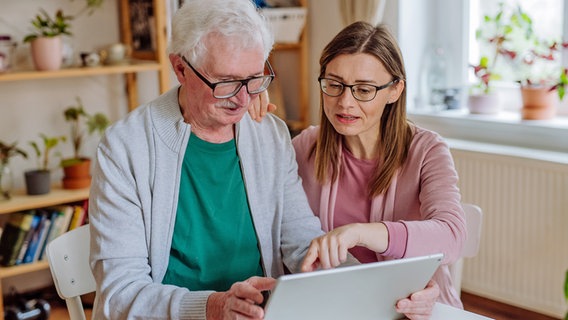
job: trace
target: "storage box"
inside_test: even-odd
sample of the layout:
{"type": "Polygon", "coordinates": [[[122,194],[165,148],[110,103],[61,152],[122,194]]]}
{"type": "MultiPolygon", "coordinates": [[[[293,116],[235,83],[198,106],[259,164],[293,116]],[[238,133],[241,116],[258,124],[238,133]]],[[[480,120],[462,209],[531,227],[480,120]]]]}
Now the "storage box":
{"type": "Polygon", "coordinates": [[[299,42],[301,34],[305,24],[307,12],[307,9],[303,7],[284,7],[282,8],[265,8],[261,10],[262,14],[266,17],[270,24],[274,33],[276,43],[295,43],[299,42]]]}

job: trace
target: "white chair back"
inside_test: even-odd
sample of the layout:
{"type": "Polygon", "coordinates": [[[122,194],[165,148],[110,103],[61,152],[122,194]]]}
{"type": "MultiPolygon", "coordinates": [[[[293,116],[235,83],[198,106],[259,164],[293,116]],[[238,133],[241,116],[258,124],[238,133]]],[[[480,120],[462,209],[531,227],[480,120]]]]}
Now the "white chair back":
{"type": "Polygon", "coordinates": [[[60,297],[66,301],[68,311],[70,316],[70,320],[86,320],[81,299],[81,295],[96,291],[96,284],[89,265],[90,239],[90,231],[88,225],[84,225],[65,233],[51,241],[46,247],[46,253],[50,269],[57,292],[60,297]]]}
{"type": "Polygon", "coordinates": [[[467,238],[463,248],[462,254],[460,259],[450,266],[450,271],[454,287],[459,295],[461,292],[461,287],[463,267],[463,258],[465,257],[470,258],[476,256],[478,252],[481,238],[482,224],[483,213],[480,207],[473,204],[463,203],[462,206],[465,213],[465,217],[467,233],[467,238]]]}

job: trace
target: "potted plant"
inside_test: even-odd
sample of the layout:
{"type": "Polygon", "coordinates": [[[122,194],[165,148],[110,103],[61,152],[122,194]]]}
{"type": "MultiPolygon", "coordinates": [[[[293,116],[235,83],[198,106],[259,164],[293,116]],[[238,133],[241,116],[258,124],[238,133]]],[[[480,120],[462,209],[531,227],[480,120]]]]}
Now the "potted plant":
{"type": "MultiPolygon", "coordinates": [[[[568,271],[567,269],[565,276],[564,289],[565,301],[568,302],[568,271]]],[[[568,320],[568,312],[567,312],[564,318],[564,320],[568,320]]]]}
{"type": "Polygon", "coordinates": [[[63,188],[70,189],[75,189],[88,187],[91,181],[90,170],[90,166],[91,160],[80,153],[86,134],[98,133],[100,136],[108,126],[109,122],[108,118],[102,113],[89,114],[84,109],[81,99],[76,97],[77,104],[70,106],[64,110],[64,116],[66,121],[70,123],[70,134],[69,139],[73,147],[73,157],[64,159],[61,162],[64,172],[63,183],[63,188]]]}
{"type": "Polygon", "coordinates": [[[60,69],[63,58],[63,46],[61,36],[66,35],[71,36],[70,27],[70,22],[76,17],[85,12],[91,14],[95,8],[99,7],[104,0],[86,0],[86,4],[84,8],[75,15],[67,15],[60,9],[55,12],[53,16],[43,9],[40,9],[38,14],[31,20],[32,32],[25,36],[23,40],[24,43],[30,43],[33,62],[36,70],[56,70],[60,69]]]}
{"type": "Polygon", "coordinates": [[[493,16],[485,15],[482,27],[478,30],[476,36],[495,53],[495,63],[504,68],[508,66],[509,75],[520,85],[523,102],[522,119],[546,119],[554,117],[555,91],[561,100],[564,96],[564,88],[566,81],[556,80],[563,77],[564,69],[559,66],[560,50],[568,46],[567,44],[554,39],[542,39],[535,33],[531,16],[518,4],[510,7],[500,2],[498,12],[493,16]],[[499,61],[499,57],[503,58],[499,61]]]}
{"type": "Polygon", "coordinates": [[[468,108],[471,114],[494,114],[499,112],[499,105],[498,96],[491,86],[491,81],[500,79],[499,75],[493,72],[489,62],[489,58],[486,56],[482,56],[478,65],[470,65],[473,69],[474,74],[477,79],[477,83],[470,87],[468,99],[468,108]]]}
{"type": "Polygon", "coordinates": [[[9,166],[9,162],[10,158],[14,157],[19,155],[27,159],[27,153],[21,149],[18,148],[16,142],[10,144],[0,141],[0,200],[8,200],[11,198],[12,182],[12,173],[9,166]]]}
{"type": "Polygon", "coordinates": [[[40,9],[40,11],[31,22],[34,31],[23,38],[24,43],[30,42],[31,47],[32,59],[37,70],[57,70],[61,67],[62,59],[62,42],[61,35],[71,35],[69,22],[74,18],[64,14],[62,10],[58,10],[52,18],[45,10],[40,9]]]}
{"type": "Polygon", "coordinates": [[[34,150],[37,157],[38,165],[36,169],[26,171],[25,174],[26,189],[28,195],[36,195],[45,194],[50,192],[51,177],[50,170],[50,155],[59,142],[64,142],[67,138],[63,136],[55,137],[49,137],[41,133],[40,135],[43,146],[42,148],[36,141],[30,141],[30,144],[34,150]]]}

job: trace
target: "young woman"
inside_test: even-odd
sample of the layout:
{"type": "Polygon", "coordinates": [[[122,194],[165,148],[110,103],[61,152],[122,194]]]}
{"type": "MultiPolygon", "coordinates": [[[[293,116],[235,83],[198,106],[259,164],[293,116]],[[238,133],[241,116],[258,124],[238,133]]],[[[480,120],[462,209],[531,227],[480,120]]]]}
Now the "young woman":
{"type": "Polygon", "coordinates": [[[319,218],[327,234],[313,240],[303,264],[303,271],[334,267],[344,260],[349,250],[362,263],[423,255],[440,252],[444,254],[443,264],[432,278],[441,287],[438,301],[458,307],[463,305],[452,285],[448,265],[458,259],[466,236],[464,216],[457,184],[458,178],[449,149],[438,134],[413,125],[406,117],[406,77],[402,55],[395,39],[383,25],[376,27],[364,22],[355,22],[339,32],[324,49],[320,59],[321,116],[320,125],[306,129],[293,140],[300,175],[312,209],[319,218]]]}

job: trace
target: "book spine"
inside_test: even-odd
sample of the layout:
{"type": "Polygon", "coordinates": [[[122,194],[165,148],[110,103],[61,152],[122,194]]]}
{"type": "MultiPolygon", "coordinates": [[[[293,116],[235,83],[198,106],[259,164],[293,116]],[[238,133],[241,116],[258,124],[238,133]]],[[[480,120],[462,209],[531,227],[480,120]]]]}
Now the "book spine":
{"type": "Polygon", "coordinates": [[[33,220],[34,215],[28,212],[18,212],[10,215],[8,222],[6,223],[0,239],[0,265],[5,266],[11,266],[15,264],[17,258],[28,231],[30,230],[33,220]]]}

